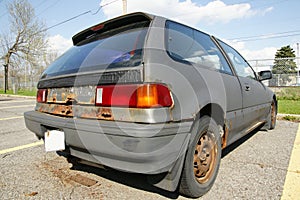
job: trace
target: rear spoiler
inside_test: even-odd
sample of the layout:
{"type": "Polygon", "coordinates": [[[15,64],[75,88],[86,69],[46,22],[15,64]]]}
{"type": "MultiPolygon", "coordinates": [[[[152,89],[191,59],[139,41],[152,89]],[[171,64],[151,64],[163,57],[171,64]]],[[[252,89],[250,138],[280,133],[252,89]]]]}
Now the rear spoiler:
{"type": "Polygon", "coordinates": [[[133,13],[126,15],[121,16],[104,22],[93,26],[82,31],[78,33],[72,37],[73,44],[74,46],[81,42],[82,41],[94,35],[95,34],[100,34],[109,30],[124,26],[125,25],[131,24],[139,22],[148,21],[153,20],[154,16],[144,13],[140,12],[135,12],[137,13],[133,13]]]}

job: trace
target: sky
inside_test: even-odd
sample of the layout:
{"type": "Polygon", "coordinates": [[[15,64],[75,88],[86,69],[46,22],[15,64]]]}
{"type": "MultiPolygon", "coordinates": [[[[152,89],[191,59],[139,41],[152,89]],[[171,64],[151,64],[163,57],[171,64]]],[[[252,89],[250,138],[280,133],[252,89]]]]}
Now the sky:
{"type": "MultiPolygon", "coordinates": [[[[277,50],[284,46],[290,45],[298,56],[297,45],[300,40],[300,0],[149,0],[127,0],[127,13],[142,11],[166,17],[188,25],[219,38],[230,44],[242,54],[247,60],[268,59],[273,59],[277,50]]],[[[46,27],[54,27],[48,30],[47,35],[51,49],[57,51],[60,55],[72,45],[72,36],[82,30],[89,27],[122,14],[122,0],[32,0],[28,0],[35,10],[36,16],[45,23],[46,27]],[[56,25],[72,18],[75,18],[60,25],[56,25]]],[[[0,33],[8,32],[8,17],[7,4],[14,0],[0,0],[0,33]]]]}

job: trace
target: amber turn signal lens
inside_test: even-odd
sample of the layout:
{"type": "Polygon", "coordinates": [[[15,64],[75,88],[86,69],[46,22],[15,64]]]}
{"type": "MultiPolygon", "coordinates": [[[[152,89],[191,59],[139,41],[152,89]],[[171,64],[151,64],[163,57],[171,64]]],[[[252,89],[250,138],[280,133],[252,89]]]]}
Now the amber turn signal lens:
{"type": "Polygon", "coordinates": [[[146,107],[155,107],[159,106],[158,103],[158,98],[157,85],[151,84],[146,84],[148,85],[143,85],[137,89],[137,107],[143,108],[146,107]]]}

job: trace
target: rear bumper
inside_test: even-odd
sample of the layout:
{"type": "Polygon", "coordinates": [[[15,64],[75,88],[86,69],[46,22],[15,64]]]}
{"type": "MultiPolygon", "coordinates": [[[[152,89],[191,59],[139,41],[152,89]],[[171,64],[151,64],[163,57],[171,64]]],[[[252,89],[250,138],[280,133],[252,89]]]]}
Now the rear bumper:
{"type": "Polygon", "coordinates": [[[51,115],[35,111],[25,112],[25,122],[28,129],[35,133],[38,137],[43,138],[47,129],[60,129],[65,132],[66,146],[69,147],[70,154],[76,157],[116,169],[129,172],[148,174],[156,174],[171,171],[177,160],[184,157],[188,144],[190,136],[190,132],[192,125],[192,121],[176,123],[143,124],[124,122],[85,119],[65,118],[51,115]]]}

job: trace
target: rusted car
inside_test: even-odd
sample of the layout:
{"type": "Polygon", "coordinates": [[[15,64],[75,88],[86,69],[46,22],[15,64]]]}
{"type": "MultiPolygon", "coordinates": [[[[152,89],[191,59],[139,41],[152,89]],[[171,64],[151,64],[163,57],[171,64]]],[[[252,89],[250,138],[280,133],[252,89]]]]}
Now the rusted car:
{"type": "Polygon", "coordinates": [[[274,129],[276,122],[277,106],[276,95],[261,82],[272,77],[271,71],[255,72],[243,57],[234,49],[222,41],[198,30],[165,18],[144,13],[133,13],[112,19],[91,27],[73,36],[73,47],[51,64],[43,73],[38,84],[36,110],[24,113],[26,126],[54,150],[60,150],[87,163],[101,165],[123,171],[144,174],[152,185],[171,191],[179,190],[182,194],[192,197],[198,197],[206,193],[212,186],[217,176],[223,149],[256,128],[274,129]],[[51,135],[60,135],[51,139],[51,135]],[[60,143],[62,146],[52,147],[60,143]]]}

